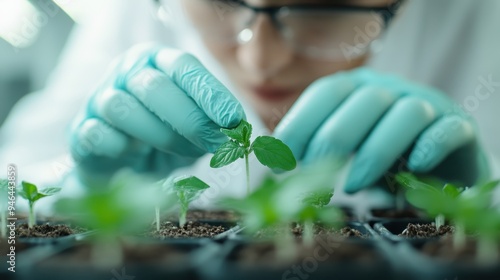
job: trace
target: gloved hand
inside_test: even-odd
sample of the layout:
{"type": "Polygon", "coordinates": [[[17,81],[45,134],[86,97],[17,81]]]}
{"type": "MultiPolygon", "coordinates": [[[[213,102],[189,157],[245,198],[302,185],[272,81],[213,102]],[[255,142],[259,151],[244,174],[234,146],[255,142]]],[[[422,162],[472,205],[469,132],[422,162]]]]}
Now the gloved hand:
{"type": "Polygon", "coordinates": [[[389,171],[393,172],[405,170],[437,176],[446,180],[456,180],[469,185],[488,176],[487,162],[478,142],[476,126],[471,117],[444,95],[436,90],[415,84],[394,76],[378,74],[365,68],[336,74],[319,79],[306,89],[275,129],[274,136],[281,139],[290,146],[295,156],[305,164],[326,156],[345,158],[354,155],[351,168],[345,186],[346,193],[353,193],[373,184],[389,171]]]}
{"type": "Polygon", "coordinates": [[[164,177],[175,168],[188,165],[207,152],[214,152],[227,138],[218,130],[222,127],[232,128],[245,118],[243,108],[233,96],[217,79],[213,77],[197,59],[190,55],[176,50],[142,45],[132,49],[119,59],[85,106],[85,110],[77,119],[71,129],[70,147],[82,179],[105,179],[120,168],[129,167],[136,171],[157,174],[164,177]]]}

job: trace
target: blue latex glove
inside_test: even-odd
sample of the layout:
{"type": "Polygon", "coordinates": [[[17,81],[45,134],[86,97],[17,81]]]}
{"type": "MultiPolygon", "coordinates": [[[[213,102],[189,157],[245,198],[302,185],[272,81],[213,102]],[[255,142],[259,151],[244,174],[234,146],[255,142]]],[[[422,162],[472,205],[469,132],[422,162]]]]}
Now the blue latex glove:
{"type": "Polygon", "coordinates": [[[400,171],[406,168],[416,173],[424,173],[437,176],[449,180],[457,180],[469,185],[488,176],[487,162],[478,144],[476,127],[470,116],[443,94],[436,90],[418,85],[394,76],[378,74],[364,67],[350,72],[344,72],[321,78],[306,89],[277,127],[274,134],[288,144],[296,157],[306,163],[328,156],[344,158],[354,154],[353,163],[345,187],[346,192],[353,193],[376,183],[385,173],[400,171]]]}
{"type": "Polygon", "coordinates": [[[71,130],[70,146],[72,154],[78,164],[78,170],[83,179],[105,179],[120,168],[129,167],[139,172],[155,173],[163,177],[175,168],[188,165],[207,152],[213,152],[228,138],[219,131],[220,127],[230,128],[236,126],[245,117],[242,106],[224,86],[206,70],[202,64],[192,56],[173,49],[141,45],[130,50],[116,62],[102,84],[91,97],[83,113],[78,117],[71,130]]]}

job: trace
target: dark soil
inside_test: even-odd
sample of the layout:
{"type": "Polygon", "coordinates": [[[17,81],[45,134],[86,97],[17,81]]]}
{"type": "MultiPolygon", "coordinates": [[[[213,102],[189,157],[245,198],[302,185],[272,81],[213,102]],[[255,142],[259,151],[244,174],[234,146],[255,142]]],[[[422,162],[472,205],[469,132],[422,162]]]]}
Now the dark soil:
{"type": "MultiPolygon", "coordinates": [[[[131,244],[122,244],[123,255],[125,263],[132,263],[165,264],[165,262],[172,262],[181,263],[186,261],[186,254],[171,247],[154,245],[138,244],[135,245],[131,244]]],[[[72,248],[42,262],[42,265],[49,265],[60,266],[62,262],[66,265],[87,265],[91,260],[91,246],[84,244],[72,248]]]]}
{"type": "MultiPolygon", "coordinates": [[[[369,237],[357,230],[349,227],[345,227],[338,229],[330,227],[326,227],[322,225],[314,224],[314,234],[317,236],[323,235],[327,235],[334,236],[338,238],[348,238],[350,237],[365,238],[369,237]]],[[[261,230],[255,234],[255,238],[269,238],[278,235],[282,234],[281,228],[269,228],[261,230]]],[[[299,240],[302,236],[303,228],[301,224],[292,223],[291,228],[292,234],[299,240]]]]}
{"type": "MultiPolygon", "coordinates": [[[[235,222],[239,220],[239,215],[233,211],[228,211],[218,210],[214,211],[200,210],[189,210],[187,214],[187,220],[194,221],[218,221],[231,222],[235,222]]],[[[178,221],[178,214],[168,215],[167,220],[174,221],[178,221]]]]}
{"type": "Polygon", "coordinates": [[[248,246],[241,247],[232,252],[229,258],[233,261],[241,261],[246,264],[270,266],[276,266],[284,263],[299,262],[307,258],[309,258],[318,254],[327,255],[327,257],[324,261],[350,262],[354,261],[359,262],[376,263],[378,259],[377,254],[374,250],[368,247],[357,244],[346,243],[334,238],[329,238],[319,242],[317,237],[316,242],[313,246],[308,248],[304,247],[297,247],[298,254],[291,259],[287,260],[277,256],[276,246],[271,243],[255,243],[248,246]]]}
{"type": "Polygon", "coordinates": [[[397,236],[400,236],[410,238],[428,238],[444,236],[453,233],[454,229],[452,226],[446,225],[440,226],[438,231],[434,223],[428,224],[417,224],[409,223],[406,228],[402,233],[397,236]]]}
{"type": "Polygon", "coordinates": [[[404,219],[421,218],[421,215],[419,215],[418,211],[413,209],[405,209],[401,210],[393,209],[375,209],[370,211],[373,217],[378,218],[399,219],[404,219]]]}
{"type": "Polygon", "coordinates": [[[61,237],[70,235],[81,232],[66,225],[60,224],[53,224],[45,223],[47,224],[35,225],[30,229],[28,228],[28,224],[21,224],[17,225],[16,229],[16,233],[17,237],[33,237],[52,238],[61,237]]]}
{"type": "Polygon", "coordinates": [[[156,227],[152,232],[146,235],[151,237],[160,238],[162,239],[167,238],[194,238],[213,237],[224,232],[228,230],[228,228],[218,225],[212,225],[198,222],[188,221],[184,227],[180,228],[177,223],[167,222],[163,223],[160,228],[160,231],[156,231],[156,227]]]}

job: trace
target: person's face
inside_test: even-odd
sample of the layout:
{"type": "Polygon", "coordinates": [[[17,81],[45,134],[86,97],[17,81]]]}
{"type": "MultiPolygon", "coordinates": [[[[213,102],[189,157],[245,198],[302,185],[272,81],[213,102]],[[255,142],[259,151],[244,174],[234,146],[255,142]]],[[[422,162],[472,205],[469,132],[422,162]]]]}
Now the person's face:
{"type": "MultiPolygon", "coordinates": [[[[250,27],[253,32],[253,36],[251,40],[243,44],[221,44],[220,40],[215,39],[208,34],[203,35],[205,45],[224,68],[229,76],[241,92],[245,99],[251,103],[268,128],[272,131],[282,118],[305,89],[314,81],[321,77],[343,70],[348,70],[363,64],[366,59],[366,54],[352,59],[329,60],[305,55],[295,50],[284,40],[268,15],[259,14],[254,20],[250,27]]],[[[228,3],[223,6],[214,5],[213,0],[183,0],[184,8],[196,28],[203,30],[209,21],[207,17],[208,13],[215,13],[220,17],[224,17],[231,7],[228,3]]],[[[319,4],[335,4],[342,3],[351,5],[377,7],[387,5],[392,0],[247,0],[246,3],[252,6],[263,7],[302,4],[314,5],[319,4]]],[[[351,30],[358,25],[346,24],[345,31],[356,35],[351,30]]],[[[359,29],[364,30],[366,22],[359,22],[359,29]]]]}

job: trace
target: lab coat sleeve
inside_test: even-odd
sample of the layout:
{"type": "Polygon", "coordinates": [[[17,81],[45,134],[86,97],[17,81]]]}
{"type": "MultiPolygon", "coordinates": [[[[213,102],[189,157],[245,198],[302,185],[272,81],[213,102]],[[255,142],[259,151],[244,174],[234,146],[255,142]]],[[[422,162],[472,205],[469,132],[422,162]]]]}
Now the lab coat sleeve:
{"type": "Polygon", "coordinates": [[[0,168],[7,168],[7,164],[15,164],[18,169],[18,179],[32,181],[42,185],[58,183],[75,164],[68,153],[67,139],[68,128],[75,116],[84,104],[87,97],[98,84],[108,65],[116,56],[137,43],[154,41],[166,45],[174,45],[174,39],[168,35],[172,34],[153,17],[153,1],[129,0],[126,5],[117,0],[99,2],[99,12],[89,19],[77,25],[73,31],[61,56],[58,65],[48,81],[45,89],[28,95],[16,105],[0,131],[0,168]]]}

